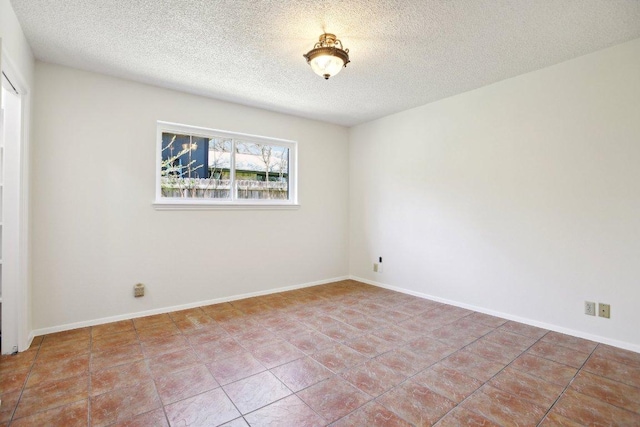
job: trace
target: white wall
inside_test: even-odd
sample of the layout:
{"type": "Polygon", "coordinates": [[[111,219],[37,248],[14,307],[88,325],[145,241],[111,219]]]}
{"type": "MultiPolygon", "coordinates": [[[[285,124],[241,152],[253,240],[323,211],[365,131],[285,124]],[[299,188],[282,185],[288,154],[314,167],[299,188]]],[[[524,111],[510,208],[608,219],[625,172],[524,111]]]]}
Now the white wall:
{"type": "Polygon", "coordinates": [[[640,142],[640,39],[350,129],[350,272],[357,277],[499,313],[583,336],[596,337],[640,352],[640,142]],[[611,320],[583,315],[584,300],[611,303],[611,320]],[[384,273],[372,273],[372,263],[378,255],[384,256],[384,273]]]}
{"type": "Polygon", "coordinates": [[[348,275],[348,135],[347,128],[209,99],[68,68],[36,62],[35,134],[33,140],[33,291],[34,329],[39,330],[109,317],[331,279],[348,275]],[[155,211],[152,206],[155,192],[156,121],[161,120],[298,141],[300,210],[291,211],[155,211]],[[147,284],[147,296],[134,300],[132,288],[137,281],[147,284]]]}

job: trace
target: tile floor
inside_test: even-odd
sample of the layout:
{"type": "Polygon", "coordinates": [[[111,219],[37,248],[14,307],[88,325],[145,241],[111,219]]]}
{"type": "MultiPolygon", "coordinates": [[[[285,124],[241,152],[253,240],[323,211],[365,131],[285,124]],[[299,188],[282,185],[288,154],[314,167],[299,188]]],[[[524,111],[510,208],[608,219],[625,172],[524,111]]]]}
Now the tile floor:
{"type": "Polygon", "coordinates": [[[0,425],[23,426],[306,426],[546,426],[640,426],[640,354],[351,281],[343,282],[64,332],[37,338],[28,352],[0,358],[0,425]]]}

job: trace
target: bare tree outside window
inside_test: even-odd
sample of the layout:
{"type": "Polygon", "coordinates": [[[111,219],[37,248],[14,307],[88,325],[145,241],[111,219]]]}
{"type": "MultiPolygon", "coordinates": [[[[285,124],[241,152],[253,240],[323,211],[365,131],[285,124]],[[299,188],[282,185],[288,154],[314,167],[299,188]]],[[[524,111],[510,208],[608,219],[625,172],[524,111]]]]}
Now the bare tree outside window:
{"type": "Polygon", "coordinates": [[[163,140],[161,170],[161,188],[163,197],[196,198],[229,198],[230,188],[230,183],[228,179],[224,180],[221,175],[224,169],[228,170],[230,166],[231,141],[227,140],[166,133],[163,133],[163,140]]]}
{"type": "Polygon", "coordinates": [[[238,190],[238,198],[247,199],[288,199],[288,177],[289,173],[288,164],[289,148],[280,146],[243,141],[238,141],[236,145],[236,170],[238,190]]]}
{"type": "Polygon", "coordinates": [[[162,132],[160,185],[162,197],[189,199],[232,200],[248,199],[253,200],[289,200],[290,146],[257,142],[248,140],[222,137],[167,132],[162,132]]]}

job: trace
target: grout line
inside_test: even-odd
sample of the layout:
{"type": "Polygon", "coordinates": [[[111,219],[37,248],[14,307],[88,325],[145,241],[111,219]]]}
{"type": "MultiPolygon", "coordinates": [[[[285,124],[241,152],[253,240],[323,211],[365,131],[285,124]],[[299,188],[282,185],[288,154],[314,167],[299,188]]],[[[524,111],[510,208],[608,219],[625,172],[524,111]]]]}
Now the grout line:
{"type": "MultiPolygon", "coordinates": [[[[367,404],[372,403],[378,404],[382,406],[386,409],[393,413],[399,418],[409,423],[409,421],[405,419],[388,408],[378,401],[378,399],[397,387],[402,385],[408,382],[413,378],[445,359],[449,355],[429,365],[413,374],[408,376],[397,384],[385,391],[380,395],[376,397],[364,392],[367,396],[373,397],[366,403],[355,409],[348,414],[336,421],[344,418],[355,412],[367,404]]],[[[421,335],[416,338],[401,342],[392,349],[381,353],[373,357],[371,357],[366,361],[373,361],[381,356],[386,354],[397,350],[406,348],[408,344],[418,339],[425,337],[431,339],[433,339],[446,345],[450,345],[434,338],[428,337],[424,335],[421,335]]],[[[398,323],[403,323],[420,316],[431,310],[437,310],[441,308],[439,305],[433,307],[417,313],[409,314],[405,312],[400,312],[409,316],[409,318],[404,320],[398,323]]],[[[452,321],[447,324],[440,326],[445,327],[474,313],[471,312],[452,321]]],[[[414,354],[419,357],[420,355],[416,353],[409,349],[405,349],[408,351],[414,354]]],[[[392,308],[398,307],[404,303],[400,303],[392,306],[392,308]]],[[[364,362],[361,364],[359,364],[352,367],[348,368],[349,369],[359,366],[368,362],[364,362]]],[[[389,328],[391,326],[386,326],[377,330],[381,330],[389,328]]],[[[362,391],[358,387],[351,383],[358,391],[362,391]]],[[[459,349],[451,353],[452,355],[459,350],[459,349]]],[[[430,389],[432,391],[437,394],[441,396],[440,394],[430,389]]],[[[472,342],[476,341],[481,338],[477,338],[472,342]]],[[[388,367],[388,366],[382,363],[383,366],[388,367]]],[[[447,415],[444,413],[443,417],[447,415]]],[[[441,329],[437,328],[433,330],[441,329]]]]}
{"type": "MultiPolygon", "coordinates": [[[[488,383],[499,375],[516,360],[534,346],[542,337],[528,347],[490,378],[483,382],[483,384],[458,403],[450,410],[439,419],[436,422],[445,417],[478,392],[483,393],[479,390],[488,384],[488,383]]],[[[504,323],[478,338],[474,341],[456,351],[457,352],[462,350],[483,338],[495,331],[504,325],[504,323]]],[[[473,353],[475,355],[491,362],[502,364],[502,362],[498,362],[484,357],[484,356],[473,353]]],[[[474,413],[475,413],[483,418],[488,418],[481,414],[480,414],[473,410],[465,408],[462,408],[474,413]]],[[[497,424],[498,424],[496,420],[490,419],[489,420],[497,424]]],[[[512,393],[499,390],[502,392],[512,395],[512,393]]],[[[527,399],[522,399],[525,400],[529,402],[527,399]]]]}
{"type": "Polygon", "coordinates": [[[594,353],[600,344],[598,343],[590,353],[589,355],[578,369],[574,375],[561,392],[547,411],[544,416],[538,424],[538,427],[543,422],[548,415],[557,404],[566,391],[570,386],[575,379],[580,373],[588,361],[594,353]]]}
{"type": "MultiPolygon", "coordinates": [[[[132,320],[132,324],[141,347],[141,352],[143,353],[144,359],[143,359],[148,370],[152,381],[154,386],[154,389],[162,410],[166,421],[167,421],[167,425],[171,425],[170,424],[168,416],[165,406],[160,395],[156,384],[156,380],[151,371],[149,364],[149,358],[145,356],[142,347],[137,330],[132,320]]],[[[139,413],[132,418],[134,418],[140,415],[139,413]]]]}
{"type": "Polygon", "coordinates": [[[10,426],[13,421],[19,405],[27,385],[27,383],[36,363],[36,361],[41,350],[41,347],[44,341],[44,338],[38,346],[35,357],[34,358],[29,369],[29,371],[20,390],[20,393],[18,399],[9,419],[8,426],[10,426]]]}
{"type": "MultiPolygon", "coordinates": [[[[501,325],[497,327],[493,327],[488,325],[482,324],[482,325],[493,329],[477,338],[473,341],[457,349],[457,350],[436,362],[435,362],[427,367],[408,377],[396,386],[394,388],[400,385],[404,384],[414,378],[421,373],[429,369],[435,365],[441,362],[450,356],[460,351],[478,341],[482,338],[494,331],[498,329],[501,325]]],[[[456,408],[460,405],[471,396],[480,389],[480,387],[464,399],[456,404],[455,406],[440,417],[436,422],[437,423],[441,419],[445,417],[456,408]]],[[[457,321],[465,318],[471,315],[476,312],[472,312],[462,317],[441,327],[445,327],[457,321]]],[[[502,363],[500,362],[496,362],[492,360],[484,358],[483,356],[478,355],[474,353],[477,356],[495,363],[502,363]]],[[[449,399],[433,390],[432,390],[427,386],[431,391],[449,400],[449,399]]],[[[493,378],[493,377],[482,383],[484,385],[493,378]]],[[[494,375],[494,377],[500,373],[506,366],[499,371],[499,372],[494,375]]],[[[410,341],[405,343],[401,348],[404,348],[410,341]]],[[[393,411],[385,406],[385,408],[392,412],[393,411]]],[[[439,342],[443,342],[435,338],[433,338],[439,342]]],[[[460,372],[457,370],[453,368],[449,368],[451,369],[460,372]]],[[[465,375],[470,376],[462,372],[461,373],[465,375]]],[[[376,398],[376,402],[378,398],[382,396],[382,395],[376,398]]],[[[384,396],[389,390],[383,394],[384,396]]],[[[440,329],[439,327],[434,330],[440,329]]],[[[380,405],[384,406],[381,402],[380,405]]],[[[405,419],[403,418],[398,415],[400,418],[405,419]]],[[[443,344],[450,345],[445,343],[443,344]]]]}
{"type": "Polygon", "coordinates": [[[91,426],[92,420],[91,414],[92,400],[91,398],[92,394],[92,374],[91,367],[93,356],[93,338],[92,327],[89,330],[89,357],[87,369],[88,379],[88,390],[87,403],[88,421],[88,425],[91,426]]]}
{"type": "MultiPolygon", "coordinates": [[[[402,385],[410,381],[423,372],[429,370],[444,360],[476,343],[497,331],[513,334],[534,340],[532,344],[523,350],[515,357],[492,376],[481,384],[477,389],[459,402],[442,416],[438,420],[442,419],[455,410],[474,395],[481,392],[480,389],[485,386],[508,368],[515,369],[519,372],[530,375],[543,381],[549,382],[541,377],[513,367],[513,363],[530,350],[547,336],[548,332],[538,338],[528,336],[520,333],[507,330],[503,327],[507,321],[497,326],[487,325],[481,322],[475,322],[491,330],[478,337],[472,336],[474,340],[462,346],[452,345],[435,337],[423,333],[400,343],[394,343],[392,348],[381,353],[371,356],[361,353],[347,344],[351,342],[399,324],[406,323],[421,317],[427,313],[436,310],[444,309],[445,304],[439,303],[422,311],[409,314],[404,312],[408,317],[401,321],[385,320],[382,326],[377,326],[368,330],[359,329],[348,322],[353,320],[351,314],[339,316],[347,309],[352,309],[364,318],[377,316],[375,312],[368,308],[364,311],[358,310],[359,306],[351,307],[351,303],[358,299],[362,292],[358,289],[357,294],[351,293],[337,293],[333,296],[330,292],[318,294],[308,290],[313,288],[294,290],[296,296],[292,300],[296,300],[301,293],[317,296],[321,299],[303,303],[303,307],[308,309],[309,317],[327,317],[338,323],[358,330],[358,335],[354,337],[349,336],[342,341],[331,338],[315,327],[305,323],[305,317],[296,316],[298,309],[293,309],[294,304],[281,307],[270,307],[271,313],[277,317],[283,317],[286,321],[303,327],[308,330],[325,336],[331,341],[332,345],[339,345],[344,346],[364,356],[365,360],[354,365],[346,367],[338,372],[333,371],[312,357],[313,355],[322,352],[331,347],[314,348],[312,353],[307,353],[290,342],[291,335],[281,336],[276,332],[276,326],[262,326],[261,321],[268,320],[269,316],[261,317],[259,312],[255,312],[253,306],[243,306],[242,310],[239,303],[237,307],[230,304],[233,308],[243,313],[238,319],[247,316],[254,318],[258,327],[276,336],[278,340],[282,340],[297,349],[301,353],[301,357],[287,361],[271,368],[267,368],[260,360],[256,359],[266,370],[261,372],[268,372],[276,378],[291,394],[268,403],[245,414],[241,412],[223,387],[246,379],[256,374],[250,375],[233,381],[223,386],[217,380],[210,369],[196,350],[196,345],[189,340],[189,332],[193,332],[197,329],[180,329],[176,320],[170,313],[166,314],[171,321],[156,325],[152,325],[147,328],[138,328],[131,319],[133,330],[137,339],[137,343],[140,347],[145,364],[150,373],[159,402],[165,416],[165,420],[169,422],[166,406],[162,401],[156,383],[156,379],[151,372],[149,360],[183,350],[179,349],[173,349],[162,353],[147,357],[142,349],[143,342],[140,338],[139,331],[171,323],[179,332],[173,335],[181,335],[186,342],[186,348],[196,356],[198,364],[204,365],[209,373],[214,379],[226,397],[233,405],[241,416],[232,419],[231,421],[241,418],[246,422],[245,416],[294,395],[299,399],[321,419],[326,422],[325,418],[298,396],[299,393],[326,381],[334,379],[344,381],[360,393],[369,398],[366,402],[331,423],[334,423],[358,411],[365,406],[372,403],[379,404],[378,399],[402,385]],[[377,397],[360,390],[356,385],[343,378],[341,373],[357,368],[371,361],[375,361],[380,357],[393,351],[404,350],[408,351],[420,358],[421,354],[413,352],[408,347],[411,343],[422,338],[432,339],[456,350],[414,373],[385,391],[377,397]],[[278,367],[306,358],[308,358],[321,366],[329,372],[330,376],[296,392],[292,390],[278,377],[272,371],[278,367]],[[328,302],[334,307],[339,306],[343,309],[330,310],[328,302]],[[243,310],[250,310],[249,314],[243,310]],[[342,306],[349,303],[349,306],[342,306]]],[[[215,342],[224,337],[230,338],[245,351],[255,358],[254,353],[247,347],[241,343],[239,338],[240,334],[232,334],[222,326],[227,321],[219,322],[201,308],[197,307],[203,314],[212,320],[214,327],[221,328],[224,333],[204,343],[215,342]]],[[[25,390],[27,382],[34,368],[46,339],[46,335],[40,342],[22,387],[16,404],[9,420],[9,425],[14,421],[14,417],[25,390]]],[[[596,350],[601,344],[596,345],[544,415],[540,423],[544,420],[557,404],[575,379],[582,371],[587,362],[592,358],[596,350]]],[[[89,357],[88,412],[87,416],[89,424],[91,423],[91,393],[93,385],[91,377],[92,369],[94,336],[90,327],[89,334],[89,357]]],[[[459,321],[467,318],[479,312],[468,310],[468,314],[458,317],[455,313],[451,316],[456,318],[450,322],[441,325],[437,328],[425,333],[430,333],[436,330],[450,326],[459,321]]],[[[405,301],[385,307],[382,311],[391,311],[411,302],[405,301]]],[[[365,303],[375,303],[381,299],[377,294],[361,301],[365,303]]],[[[214,390],[213,388],[171,403],[172,404],[192,398],[214,390]]],[[[578,352],[578,350],[548,341],[543,341],[552,345],[578,352]]],[[[477,353],[471,352],[476,356],[488,361],[502,364],[477,353]]],[[[214,361],[229,359],[238,355],[233,355],[218,358],[217,352],[214,361]]],[[[157,408],[144,413],[135,415],[127,420],[158,410],[157,408]]],[[[101,369],[108,369],[130,363],[129,361],[101,369]]],[[[536,356],[562,365],[566,365],[543,356],[536,356]]],[[[251,348],[257,349],[274,344],[270,343],[251,348]]],[[[503,343],[488,340],[493,344],[504,346],[503,343]]],[[[455,368],[449,368],[466,375],[468,375],[455,368]]],[[[398,414],[392,411],[398,418],[405,419],[398,414]]],[[[513,396],[519,397],[510,392],[503,392],[513,396]]],[[[179,369],[171,374],[190,368],[179,369]]],[[[150,341],[163,338],[163,336],[159,336],[150,341]]],[[[236,318],[226,320],[233,323],[236,318]]],[[[432,391],[442,397],[442,395],[433,389],[432,391]]],[[[527,398],[523,401],[531,402],[527,398]]],[[[264,297],[258,296],[256,300],[264,297]]],[[[316,325],[322,326],[322,322],[316,325]]],[[[55,407],[61,407],[67,404],[55,407]]],[[[430,319],[436,321],[438,319],[430,319]]]]}
{"type": "MultiPolygon", "coordinates": [[[[472,396],[478,392],[483,386],[488,385],[489,382],[500,374],[516,360],[521,356],[528,351],[539,341],[547,334],[546,334],[536,340],[536,341],[524,350],[517,356],[490,378],[483,382],[481,386],[459,402],[452,408],[436,421],[436,423],[445,417],[461,405],[472,396]]],[[[490,328],[492,330],[478,337],[473,341],[459,348],[454,352],[438,361],[421,371],[411,377],[412,378],[416,376],[420,373],[428,369],[444,360],[450,356],[463,350],[475,343],[484,338],[503,327],[508,321],[507,321],[497,326],[493,326],[485,324],[481,322],[477,322],[486,327],[490,328]]],[[[472,312],[442,327],[445,327],[465,318],[469,317],[478,312],[472,311],[472,312]]],[[[481,355],[475,353],[471,351],[474,355],[490,362],[502,364],[502,363],[485,357],[481,355]]],[[[458,371],[457,369],[451,368],[451,369],[461,373],[464,375],[469,376],[466,373],[458,371]]],[[[502,345],[502,344],[489,340],[495,344],[502,345]]],[[[483,414],[478,414],[479,415],[484,418],[486,418],[483,414]]],[[[471,412],[478,413],[474,411],[467,409],[471,412]]],[[[432,390],[436,394],[440,395],[440,394],[432,390]]],[[[527,338],[535,339],[536,338],[528,337],[527,338]]],[[[436,338],[437,341],[442,342],[436,338]]],[[[494,419],[490,421],[495,422],[494,419]]]]}

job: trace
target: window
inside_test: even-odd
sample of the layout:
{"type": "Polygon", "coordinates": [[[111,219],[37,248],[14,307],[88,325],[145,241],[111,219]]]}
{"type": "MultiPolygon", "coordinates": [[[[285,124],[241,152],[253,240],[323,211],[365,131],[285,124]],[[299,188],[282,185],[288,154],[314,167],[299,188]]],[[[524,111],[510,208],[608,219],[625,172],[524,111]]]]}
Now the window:
{"type": "Polygon", "coordinates": [[[284,208],[297,206],[296,179],[297,143],[292,141],[228,132],[163,122],[158,122],[158,142],[156,192],[155,207],[159,209],[201,209],[221,207],[236,208],[284,208]]]}

